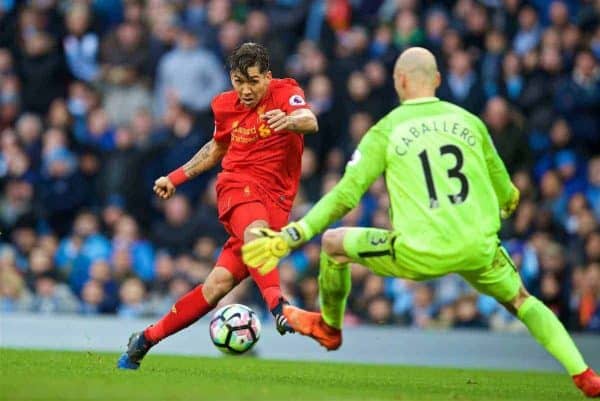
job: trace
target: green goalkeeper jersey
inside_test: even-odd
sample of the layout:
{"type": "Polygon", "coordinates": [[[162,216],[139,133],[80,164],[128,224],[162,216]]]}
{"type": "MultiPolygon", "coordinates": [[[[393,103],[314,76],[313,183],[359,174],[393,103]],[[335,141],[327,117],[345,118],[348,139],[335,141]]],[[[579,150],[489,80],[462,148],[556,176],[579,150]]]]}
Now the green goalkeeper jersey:
{"type": "Polygon", "coordinates": [[[394,231],[398,236],[394,246],[404,258],[399,263],[431,275],[442,274],[452,271],[479,268],[491,263],[498,246],[497,233],[500,227],[500,209],[510,201],[514,188],[504,165],[497,153],[485,126],[478,117],[453,104],[431,97],[406,101],[383,118],[365,134],[347,166],[344,176],[331,192],[322,198],[300,222],[309,237],[321,232],[358,204],[363,194],[380,175],[384,173],[391,204],[390,215],[394,231]]]}

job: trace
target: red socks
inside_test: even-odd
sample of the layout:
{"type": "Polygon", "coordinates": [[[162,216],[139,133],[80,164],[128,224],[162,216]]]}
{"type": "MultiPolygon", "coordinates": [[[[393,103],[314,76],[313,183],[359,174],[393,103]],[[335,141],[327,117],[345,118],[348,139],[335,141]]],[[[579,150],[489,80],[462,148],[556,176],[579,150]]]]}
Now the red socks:
{"type": "Polygon", "coordinates": [[[202,284],[198,286],[180,298],[173,306],[170,312],[168,313],[156,323],[145,329],[144,334],[147,340],[153,343],[156,343],[169,336],[187,327],[213,309],[213,306],[208,304],[202,292],[202,284]]]}
{"type": "Polygon", "coordinates": [[[264,276],[259,273],[257,269],[249,268],[250,275],[258,287],[267,305],[269,310],[271,310],[276,307],[282,297],[280,282],[279,271],[277,267],[264,276]]]}

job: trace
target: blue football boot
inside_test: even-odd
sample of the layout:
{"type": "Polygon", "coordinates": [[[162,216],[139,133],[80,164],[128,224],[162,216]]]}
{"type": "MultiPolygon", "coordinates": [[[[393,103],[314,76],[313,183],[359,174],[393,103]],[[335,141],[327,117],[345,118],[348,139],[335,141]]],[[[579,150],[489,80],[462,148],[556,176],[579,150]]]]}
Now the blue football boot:
{"type": "Polygon", "coordinates": [[[121,355],[117,363],[117,367],[120,369],[124,369],[135,370],[139,368],[142,360],[153,344],[145,338],[143,330],[142,332],[133,333],[129,339],[127,351],[121,355]]]}

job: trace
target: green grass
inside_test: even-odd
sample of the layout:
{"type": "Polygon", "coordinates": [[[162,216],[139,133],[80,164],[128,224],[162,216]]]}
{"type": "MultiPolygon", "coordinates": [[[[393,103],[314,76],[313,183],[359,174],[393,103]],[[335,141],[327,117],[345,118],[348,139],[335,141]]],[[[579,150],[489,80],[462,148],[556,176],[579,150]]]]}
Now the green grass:
{"type": "Polygon", "coordinates": [[[248,357],[203,358],[149,355],[140,371],[119,371],[115,369],[116,354],[85,352],[64,352],[0,349],[0,400],[128,400],[162,400],[167,401],[190,400],[255,400],[259,401],[276,400],[391,400],[400,401],[425,400],[446,401],[545,400],[584,400],[567,376],[562,374],[509,372],[332,363],[318,363],[264,360],[248,357]]]}

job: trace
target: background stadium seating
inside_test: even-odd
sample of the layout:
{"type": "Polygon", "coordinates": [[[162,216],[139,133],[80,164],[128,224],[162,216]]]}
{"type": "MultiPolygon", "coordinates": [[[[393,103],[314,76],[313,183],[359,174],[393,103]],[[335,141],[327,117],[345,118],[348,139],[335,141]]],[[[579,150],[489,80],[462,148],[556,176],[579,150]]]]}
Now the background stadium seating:
{"type": "MultiPolygon", "coordinates": [[[[0,0],[0,312],[26,311],[43,313],[116,314],[124,318],[159,316],[170,309],[172,302],[206,277],[226,236],[215,211],[214,171],[180,187],[172,199],[162,202],[151,193],[154,179],[185,163],[212,134],[211,97],[229,87],[225,56],[243,41],[256,41],[268,46],[275,77],[292,76],[300,82],[319,121],[320,133],[306,138],[301,187],[292,215],[298,218],[339,180],[347,158],[370,126],[398,104],[390,74],[396,56],[408,46],[425,46],[436,54],[444,79],[438,95],[482,117],[523,198],[515,216],[504,224],[500,236],[514,259],[528,288],[552,309],[570,330],[600,332],[600,5],[599,1],[441,0],[245,0],[54,0],[38,1],[0,0]]],[[[451,276],[426,284],[378,277],[355,264],[347,325],[370,323],[432,328],[464,327],[500,330],[524,330],[523,326],[489,298],[476,295],[459,277],[451,276]]],[[[317,239],[287,258],[280,266],[283,290],[294,304],[316,309],[319,244],[317,239]]],[[[371,188],[358,207],[338,224],[389,227],[388,198],[381,178],[371,188]]],[[[265,309],[253,284],[246,280],[226,299],[265,309]]]]}

